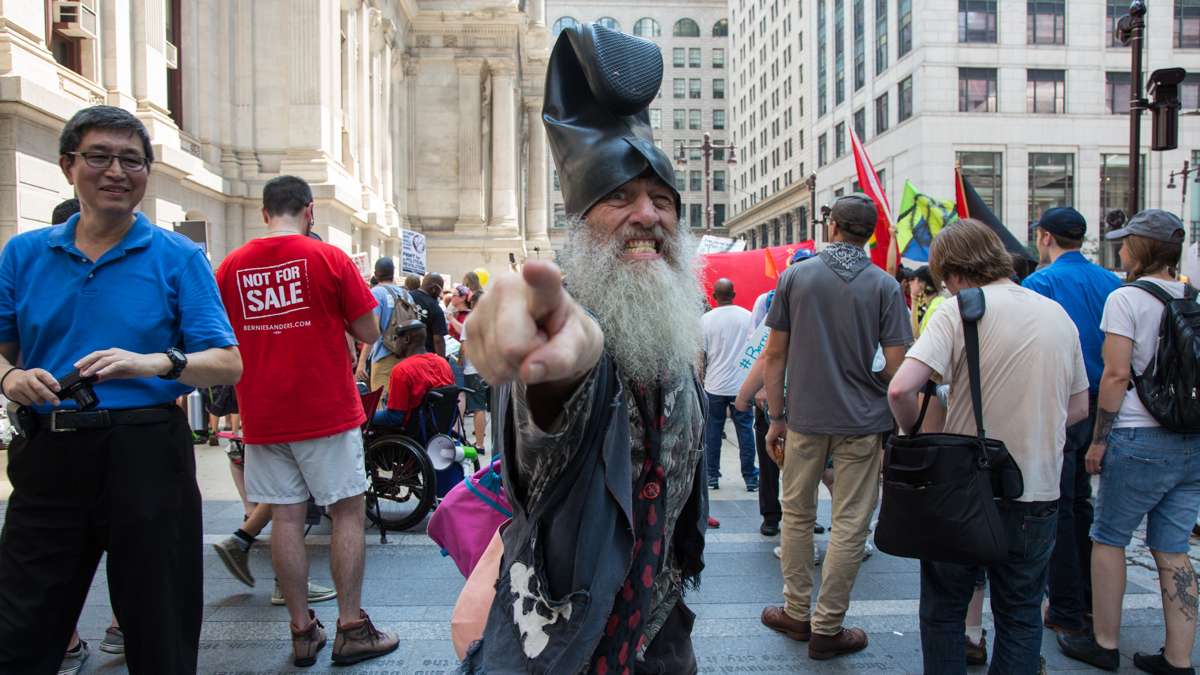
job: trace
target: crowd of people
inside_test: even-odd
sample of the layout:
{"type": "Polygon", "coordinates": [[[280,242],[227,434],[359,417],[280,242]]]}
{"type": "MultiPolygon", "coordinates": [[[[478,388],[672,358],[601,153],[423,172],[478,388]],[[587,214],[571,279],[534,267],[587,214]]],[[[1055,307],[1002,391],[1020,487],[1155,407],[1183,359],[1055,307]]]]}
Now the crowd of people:
{"type": "Polygon", "coordinates": [[[459,402],[481,451],[490,438],[513,517],[490,538],[503,551],[471,569],[468,586],[494,590],[488,600],[457,605],[455,623],[476,626],[460,666],[465,673],[697,673],[692,612],[684,599],[703,574],[709,492],[721,489],[720,454],[727,417],[732,417],[743,485],[758,496],[764,537],[778,536],[783,603],[762,609],[762,625],[806,646],[809,658],[824,661],[870,648],[866,630],[845,624],[856,579],[870,546],[889,438],[936,432],[973,436],[982,430],[971,403],[979,399],[989,437],[1004,442],[1023,480],[1021,496],[995,500],[1009,550],[984,565],[920,560],[920,637],[925,673],[958,673],[983,662],[997,675],[1042,673],[1042,628],[1053,628],[1063,654],[1102,669],[1117,670],[1126,549],[1142,519],[1160,577],[1165,633],[1162,648],[1133,655],[1134,666],[1149,673],[1190,673],[1199,602],[1188,542],[1200,508],[1200,432],[1163,421],[1163,412],[1194,404],[1194,391],[1148,402],[1143,392],[1163,357],[1162,330],[1194,337],[1196,290],[1177,279],[1184,229],[1176,215],[1149,208],[1106,236],[1120,242],[1125,282],[1080,255],[1088,224],[1069,206],[1045,211],[1036,226],[1043,267],[1022,280],[996,232],[969,218],[946,227],[932,242],[929,264],[900,283],[864,252],[879,213],[865,195],[842,196],[831,207],[820,252],[796,252],[774,290],[755,299],[753,312],[736,306],[733,283],[717,280],[709,312],[697,272],[697,244],[681,222],[671,159],[654,144],[647,109],[659,84],[645,80],[646,41],[609,32],[600,69],[595,27],[564,28],[550,59],[543,116],[571,222],[557,265],[536,260],[483,286],[473,273],[451,288],[438,273],[400,279],[390,257],[377,260],[370,286],[345,253],[313,236],[314,198],[306,181],[287,175],[267,181],[261,196],[266,234],[232,251],[213,272],[201,249],[138,213],[153,160],[153,146],[142,122],[122,109],[99,105],[76,113],[60,135],[60,168],[78,194],[78,213],[12,239],[0,256],[0,393],[19,407],[8,463],[13,490],[0,542],[0,672],[77,672],[89,652],[74,628],[103,552],[114,615],[106,640],[135,673],[196,673],[202,611],[202,528],[191,429],[176,401],[194,388],[235,387],[242,456],[230,456],[246,519],[214,549],[234,577],[253,586],[248,553],[269,521],[276,599],[287,608],[294,666],[315,664],[329,638],[310,603],[337,600],[331,661],[352,664],[396,650],[398,633],[377,627],[362,608],[366,476],[362,424],[407,425],[430,390],[457,384],[471,391],[459,402]],[[304,534],[312,503],[331,517],[331,589],[311,584],[304,534]],[[833,501],[818,592],[814,537],[821,484],[833,501]],[[996,633],[989,652],[981,615],[988,587],[996,633]],[[969,294],[987,305],[981,318],[959,300],[969,294]],[[380,392],[379,408],[364,411],[362,392],[380,392]],[[756,361],[743,357],[756,338],[764,345],[756,361]]]}

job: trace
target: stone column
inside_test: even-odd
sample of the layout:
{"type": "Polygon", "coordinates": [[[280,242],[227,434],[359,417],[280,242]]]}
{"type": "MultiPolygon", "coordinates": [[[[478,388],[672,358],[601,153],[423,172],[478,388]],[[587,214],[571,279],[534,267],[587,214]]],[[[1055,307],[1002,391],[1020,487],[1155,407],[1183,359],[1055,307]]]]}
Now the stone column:
{"type": "Polygon", "coordinates": [[[391,206],[394,198],[392,173],[393,163],[393,114],[392,91],[393,67],[393,44],[395,40],[395,26],[390,20],[385,23],[384,42],[381,73],[382,81],[381,142],[383,156],[382,160],[381,193],[385,203],[391,206]]]}
{"type": "Polygon", "coordinates": [[[484,220],[482,146],[482,127],[481,123],[482,109],[481,82],[483,62],[482,58],[458,58],[456,62],[458,73],[458,119],[459,195],[459,210],[458,227],[464,230],[483,230],[484,220]]]}
{"type": "Polygon", "coordinates": [[[528,126],[529,139],[528,148],[528,193],[526,211],[526,237],[530,243],[548,243],[547,182],[546,138],[541,116],[542,98],[526,98],[524,102],[528,126]]]}
{"type": "Polygon", "coordinates": [[[516,185],[517,129],[514,75],[515,67],[511,61],[489,62],[492,84],[492,165],[491,218],[490,227],[516,230],[518,225],[516,185]]]}
{"type": "Polygon", "coordinates": [[[527,7],[528,14],[534,25],[541,26],[545,26],[546,22],[545,13],[545,0],[528,0],[527,7]]]}
{"type": "Polygon", "coordinates": [[[358,179],[361,184],[369,184],[372,162],[371,117],[370,67],[371,61],[370,36],[372,17],[379,11],[364,6],[358,13],[358,59],[356,75],[357,93],[357,125],[358,129],[357,138],[359,147],[358,158],[358,179]]]}

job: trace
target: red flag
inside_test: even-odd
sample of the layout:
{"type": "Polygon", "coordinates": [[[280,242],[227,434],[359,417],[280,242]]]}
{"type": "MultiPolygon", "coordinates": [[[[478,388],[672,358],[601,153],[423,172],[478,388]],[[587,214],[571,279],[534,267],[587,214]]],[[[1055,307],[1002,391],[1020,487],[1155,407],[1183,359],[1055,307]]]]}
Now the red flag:
{"type": "Polygon", "coordinates": [[[776,263],[769,249],[763,249],[765,259],[764,266],[764,273],[767,278],[774,280],[778,280],[779,274],[776,263]]]}
{"type": "Polygon", "coordinates": [[[958,216],[965,219],[970,217],[968,202],[965,192],[961,167],[956,165],[955,170],[956,210],[958,216]]]}
{"type": "Polygon", "coordinates": [[[760,294],[776,288],[778,279],[770,276],[764,255],[770,258],[776,271],[781,273],[786,268],[791,257],[798,249],[805,249],[811,252],[815,250],[814,242],[810,240],[791,244],[739,252],[710,254],[703,255],[703,267],[701,275],[706,297],[711,298],[713,284],[720,278],[727,278],[734,283],[735,295],[734,304],[751,310],[756,299],[760,294]]]}
{"type": "Polygon", "coordinates": [[[886,270],[890,261],[893,265],[898,258],[898,251],[889,231],[893,222],[890,206],[877,174],[865,150],[851,126],[849,131],[856,167],[858,182],[863,193],[875,202],[878,214],[875,232],[872,238],[871,258],[876,265],[886,270]]]}

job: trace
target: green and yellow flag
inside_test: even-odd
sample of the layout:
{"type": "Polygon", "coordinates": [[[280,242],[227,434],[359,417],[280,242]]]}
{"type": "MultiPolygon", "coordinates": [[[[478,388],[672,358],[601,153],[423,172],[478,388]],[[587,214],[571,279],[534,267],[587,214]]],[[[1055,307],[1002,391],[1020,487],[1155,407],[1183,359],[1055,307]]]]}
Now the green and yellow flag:
{"type": "Polygon", "coordinates": [[[906,180],[896,225],[897,245],[902,257],[916,261],[927,262],[929,257],[929,248],[933,238],[940,232],[943,227],[958,219],[954,200],[942,200],[918,192],[911,182],[906,180]]]}

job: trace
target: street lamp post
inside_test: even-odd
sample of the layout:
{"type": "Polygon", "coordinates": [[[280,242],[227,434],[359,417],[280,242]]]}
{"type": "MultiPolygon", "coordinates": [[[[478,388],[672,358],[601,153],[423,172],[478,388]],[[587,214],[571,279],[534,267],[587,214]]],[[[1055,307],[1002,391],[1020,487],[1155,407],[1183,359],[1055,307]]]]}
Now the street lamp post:
{"type": "Polygon", "coordinates": [[[696,149],[701,151],[704,161],[705,203],[705,215],[706,229],[712,229],[712,219],[713,211],[711,201],[711,162],[714,150],[719,149],[728,149],[728,154],[725,160],[728,165],[736,164],[735,148],[732,144],[724,141],[712,142],[710,133],[704,132],[702,143],[696,144],[681,143],[679,147],[679,153],[675,160],[677,165],[681,170],[687,165],[687,151],[696,149]]]}
{"type": "Polygon", "coordinates": [[[1131,216],[1138,212],[1140,200],[1140,124],[1142,111],[1148,108],[1148,102],[1143,96],[1142,63],[1144,26],[1147,9],[1143,0],[1132,0],[1128,14],[1120,17],[1116,30],[1118,40],[1131,48],[1131,89],[1130,108],[1129,167],[1130,185],[1127,204],[1127,213],[1131,216]]]}
{"type": "Polygon", "coordinates": [[[1190,166],[1189,160],[1184,160],[1183,166],[1182,170],[1175,171],[1171,171],[1169,175],[1169,181],[1166,187],[1168,189],[1172,189],[1176,188],[1175,179],[1177,176],[1182,178],[1181,183],[1181,210],[1180,214],[1181,218],[1186,217],[1186,202],[1188,177],[1192,174],[1196,174],[1195,182],[1200,184],[1200,166],[1190,166]]]}

